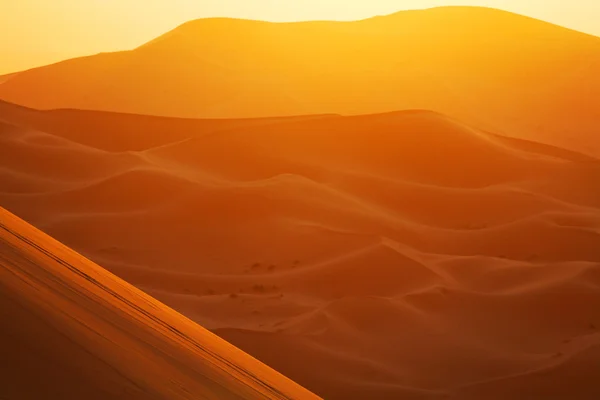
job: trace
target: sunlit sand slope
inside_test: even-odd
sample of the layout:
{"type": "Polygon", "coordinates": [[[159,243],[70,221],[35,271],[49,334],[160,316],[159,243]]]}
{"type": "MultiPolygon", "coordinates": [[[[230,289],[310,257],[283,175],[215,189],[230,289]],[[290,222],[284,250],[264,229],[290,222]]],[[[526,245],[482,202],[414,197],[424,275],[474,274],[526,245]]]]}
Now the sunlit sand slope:
{"type": "Polygon", "coordinates": [[[45,399],[319,399],[316,396],[149,296],[118,278],[5,210],[0,208],[0,362],[2,368],[0,396],[3,400],[45,399]]]}

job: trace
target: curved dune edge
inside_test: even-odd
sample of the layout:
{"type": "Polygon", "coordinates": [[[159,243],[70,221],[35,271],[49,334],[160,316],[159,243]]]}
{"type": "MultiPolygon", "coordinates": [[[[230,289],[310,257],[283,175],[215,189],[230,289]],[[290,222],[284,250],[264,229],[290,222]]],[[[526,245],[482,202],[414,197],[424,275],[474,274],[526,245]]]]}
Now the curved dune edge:
{"type": "Polygon", "coordinates": [[[431,109],[492,131],[572,149],[594,156],[600,155],[597,133],[600,104],[595,94],[600,92],[600,39],[528,17],[488,8],[459,6],[405,11],[360,21],[275,23],[222,18],[202,19],[188,22],[136,49],[78,58],[18,73],[0,85],[0,99],[41,109],[71,108],[127,112],[141,114],[199,118],[228,118],[330,113],[348,115],[378,113],[404,109],[431,109]]]}
{"type": "Polygon", "coordinates": [[[72,398],[105,399],[318,399],[318,397],[149,296],[108,272],[5,210],[0,208],[0,313],[2,324],[0,344],[4,368],[2,375],[2,398],[13,399],[41,397],[48,399],[72,398]]]}
{"type": "Polygon", "coordinates": [[[576,389],[569,398],[593,400],[600,371],[589,365],[597,361],[600,319],[600,198],[596,182],[600,182],[600,163],[596,159],[555,147],[503,137],[472,128],[440,113],[418,110],[349,117],[325,116],[262,120],[188,120],[72,110],[42,112],[0,103],[0,201],[3,206],[142,290],[328,400],[475,398],[514,398],[527,389],[529,398],[566,399],[557,382],[576,389]],[[510,382],[502,397],[495,396],[502,382],[510,382]]]}

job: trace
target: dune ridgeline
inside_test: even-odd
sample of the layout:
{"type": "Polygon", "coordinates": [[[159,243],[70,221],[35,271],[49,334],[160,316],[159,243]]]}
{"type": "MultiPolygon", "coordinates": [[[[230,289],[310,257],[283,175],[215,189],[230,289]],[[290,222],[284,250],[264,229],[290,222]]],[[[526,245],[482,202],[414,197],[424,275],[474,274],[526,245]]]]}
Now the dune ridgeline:
{"type": "Polygon", "coordinates": [[[11,75],[0,87],[0,99],[39,109],[72,108],[194,118],[272,117],[285,115],[334,114],[352,115],[388,112],[407,109],[428,109],[456,118],[473,126],[514,137],[542,142],[600,156],[596,130],[600,122],[600,39],[533,19],[502,11],[475,7],[446,7],[426,10],[410,11],[353,22],[323,22],[277,23],[228,19],[206,19],[189,22],[134,50],[75,59],[11,75]]]}
{"type": "Polygon", "coordinates": [[[0,274],[1,364],[0,399],[217,399],[438,400],[596,400],[600,394],[600,39],[530,18],[488,8],[448,7],[406,12],[351,22],[274,23],[231,19],[203,19],[187,23],[136,49],[75,59],[0,77],[0,207],[0,274]]]}
{"type": "MultiPolygon", "coordinates": [[[[301,117],[254,119],[186,119],[76,110],[39,111],[0,102],[0,204],[93,261],[325,399],[594,399],[600,396],[600,212],[600,162],[593,157],[555,146],[489,133],[438,112],[418,110],[355,116],[318,115],[301,117]]],[[[75,351],[107,349],[103,360],[127,373],[118,377],[103,364],[70,364],[100,387],[140,394],[142,389],[122,380],[140,373],[159,399],[166,390],[241,394],[229,368],[215,372],[203,363],[189,342],[165,326],[157,324],[154,315],[201,343],[234,352],[245,365],[259,365],[172,311],[129,286],[4,213],[3,224],[12,223],[62,260],[74,257],[73,264],[125,298],[126,303],[13,238],[4,239],[3,298],[23,308],[6,311],[13,322],[8,333],[26,338],[15,349],[51,345],[40,337],[50,329],[43,322],[67,331],[56,342],[66,350],[61,359],[73,362],[75,351]],[[78,325],[60,310],[74,310],[89,327],[78,325]],[[114,348],[131,345],[139,354],[122,354],[114,348]],[[20,282],[14,274],[24,269],[30,276],[20,282]],[[199,376],[214,377],[208,387],[199,376]],[[144,359],[144,370],[130,369],[144,359]],[[132,304],[150,313],[141,316],[132,304]]],[[[295,392],[289,398],[308,399],[312,396],[285,380],[295,392]]],[[[88,352],[82,363],[95,359],[88,352]]]]}
{"type": "Polygon", "coordinates": [[[0,392],[3,399],[192,399],[319,399],[316,396],[169,308],[103,269],[0,207],[0,314],[2,322],[0,346],[2,366],[2,385],[0,392]]]}

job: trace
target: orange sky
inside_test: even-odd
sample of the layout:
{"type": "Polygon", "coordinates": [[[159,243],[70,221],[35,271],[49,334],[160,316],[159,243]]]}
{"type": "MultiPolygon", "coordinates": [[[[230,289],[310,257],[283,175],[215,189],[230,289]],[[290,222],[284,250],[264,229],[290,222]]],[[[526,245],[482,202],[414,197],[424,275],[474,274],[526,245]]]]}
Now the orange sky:
{"type": "Polygon", "coordinates": [[[404,9],[424,8],[436,6],[465,4],[487,6],[504,9],[539,18],[600,36],[600,0],[486,0],[472,1],[442,0],[208,0],[0,0],[0,74],[11,72],[68,58],[100,52],[133,48],[161,34],[190,19],[214,16],[224,16],[281,21],[317,19],[349,20],[390,13],[404,9]]]}

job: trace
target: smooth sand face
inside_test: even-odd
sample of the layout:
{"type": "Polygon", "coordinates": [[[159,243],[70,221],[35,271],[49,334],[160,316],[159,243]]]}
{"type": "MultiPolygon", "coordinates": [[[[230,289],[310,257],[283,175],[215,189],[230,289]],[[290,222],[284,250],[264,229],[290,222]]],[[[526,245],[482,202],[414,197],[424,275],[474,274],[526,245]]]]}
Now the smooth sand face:
{"type": "Polygon", "coordinates": [[[325,116],[275,120],[227,121],[195,121],[73,111],[39,112],[0,103],[0,204],[103,266],[326,399],[594,399],[600,397],[600,245],[600,163],[595,159],[554,147],[484,133],[434,112],[416,111],[354,117],[325,116]]]}
{"type": "Polygon", "coordinates": [[[37,108],[74,108],[200,118],[231,118],[332,113],[348,115],[388,112],[406,109],[425,109],[437,111],[486,130],[550,144],[600,156],[597,127],[600,122],[600,77],[600,39],[535,20],[501,11],[471,7],[449,7],[420,11],[411,11],[355,22],[318,22],[280,24],[224,19],[192,21],[133,51],[100,55],[72,60],[18,74],[0,86],[0,99],[37,108]]]}
{"type": "Polygon", "coordinates": [[[0,209],[0,313],[2,324],[0,332],[0,351],[2,363],[2,399],[64,399],[68,398],[89,399],[319,399],[311,393],[147,295],[4,210],[0,209]]]}

